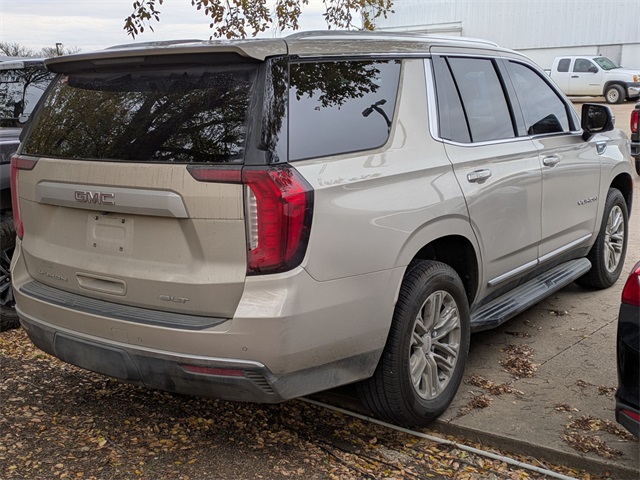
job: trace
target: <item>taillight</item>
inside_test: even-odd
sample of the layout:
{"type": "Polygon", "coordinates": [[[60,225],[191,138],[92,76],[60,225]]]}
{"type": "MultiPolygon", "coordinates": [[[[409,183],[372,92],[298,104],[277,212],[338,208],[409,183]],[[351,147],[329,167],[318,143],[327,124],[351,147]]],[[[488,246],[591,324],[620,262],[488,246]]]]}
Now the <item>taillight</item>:
{"type": "Polygon", "coordinates": [[[638,132],[639,112],[638,108],[635,108],[631,113],[630,120],[630,124],[631,132],[636,133],[638,132]]]}
{"type": "Polygon", "coordinates": [[[303,261],[306,250],[310,231],[313,208],[313,189],[294,168],[288,165],[269,167],[258,167],[246,166],[241,169],[232,167],[227,169],[218,167],[196,166],[189,166],[188,170],[196,180],[213,182],[241,184],[245,186],[245,204],[247,231],[247,274],[252,275],[285,272],[297,266],[303,261]]]}
{"type": "Polygon", "coordinates": [[[634,267],[624,286],[621,299],[622,303],[627,304],[634,306],[640,306],[640,261],[634,267]]]}
{"type": "Polygon", "coordinates": [[[629,410],[622,410],[619,412],[634,420],[637,422],[640,422],[640,414],[637,413],[629,410]]]}
{"type": "Polygon", "coordinates": [[[35,166],[38,160],[30,160],[22,158],[16,156],[11,159],[10,182],[13,219],[16,235],[22,240],[24,233],[24,228],[19,208],[18,195],[18,170],[32,170],[35,166]]]}

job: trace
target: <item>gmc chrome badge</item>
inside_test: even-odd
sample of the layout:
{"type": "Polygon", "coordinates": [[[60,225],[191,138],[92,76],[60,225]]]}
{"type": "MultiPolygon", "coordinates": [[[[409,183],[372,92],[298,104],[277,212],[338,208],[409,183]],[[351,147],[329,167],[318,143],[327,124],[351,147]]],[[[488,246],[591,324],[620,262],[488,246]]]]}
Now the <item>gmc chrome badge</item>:
{"type": "Polygon", "coordinates": [[[75,191],[74,193],[75,201],[83,203],[90,203],[104,205],[115,205],[115,193],[108,193],[88,191],[75,191]]]}

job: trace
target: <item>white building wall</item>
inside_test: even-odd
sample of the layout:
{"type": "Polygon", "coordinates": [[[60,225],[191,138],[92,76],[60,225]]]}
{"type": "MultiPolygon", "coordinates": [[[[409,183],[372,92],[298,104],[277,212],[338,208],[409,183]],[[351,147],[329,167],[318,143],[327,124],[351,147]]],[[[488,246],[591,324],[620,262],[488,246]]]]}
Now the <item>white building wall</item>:
{"type": "Polygon", "coordinates": [[[619,46],[610,51],[620,58],[611,58],[629,67],[640,67],[640,0],[394,0],[393,9],[395,13],[377,21],[377,29],[434,31],[442,27],[446,33],[491,40],[502,46],[527,53],[544,68],[549,68],[555,55],[576,54],[597,54],[602,46],[619,46]],[[449,27],[459,25],[457,32],[449,27]]]}

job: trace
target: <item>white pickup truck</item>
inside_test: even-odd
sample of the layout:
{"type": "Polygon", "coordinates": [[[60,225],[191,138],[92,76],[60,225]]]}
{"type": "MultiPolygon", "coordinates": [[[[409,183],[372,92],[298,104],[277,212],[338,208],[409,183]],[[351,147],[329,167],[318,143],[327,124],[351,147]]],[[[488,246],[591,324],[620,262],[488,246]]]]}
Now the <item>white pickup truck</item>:
{"type": "Polygon", "coordinates": [[[640,69],[628,69],[620,67],[606,57],[600,56],[568,56],[556,57],[549,73],[551,77],[562,91],[568,96],[604,96],[607,102],[612,104],[621,103],[627,100],[637,100],[640,96],[640,69]]]}

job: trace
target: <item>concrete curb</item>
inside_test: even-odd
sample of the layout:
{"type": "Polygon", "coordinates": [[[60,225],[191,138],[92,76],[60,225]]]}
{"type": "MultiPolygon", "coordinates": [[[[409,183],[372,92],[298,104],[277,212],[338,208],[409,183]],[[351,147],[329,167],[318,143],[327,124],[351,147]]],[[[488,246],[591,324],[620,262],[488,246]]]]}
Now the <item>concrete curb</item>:
{"type": "Polygon", "coordinates": [[[482,444],[484,448],[491,447],[515,454],[530,457],[534,460],[528,462],[534,464],[536,459],[552,464],[565,466],[573,469],[587,471],[592,474],[609,477],[618,480],[635,480],[639,478],[640,471],[616,463],[616,459],[598,459],[543,446],[520,439],[490,432],[456,425],[439,419],[428,427],[443,435],[450,435],[470,442],[482,444]]]}

